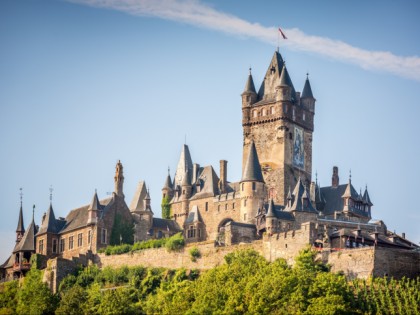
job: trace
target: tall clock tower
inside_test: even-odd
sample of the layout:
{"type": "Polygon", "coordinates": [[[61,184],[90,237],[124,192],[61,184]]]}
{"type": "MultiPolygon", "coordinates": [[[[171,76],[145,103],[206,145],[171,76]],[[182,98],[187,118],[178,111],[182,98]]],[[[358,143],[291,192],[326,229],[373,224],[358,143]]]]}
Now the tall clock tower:
{"type": "Polygon", "coordinates": [[[246,161],[247,152],[252,141],[254,141],[267,189],[267,197],[272,197],[276,204],[285,205],[288,191],[293,189],[300,176],[303,182],[310,185],[312,169],[312,135],[314,128],[315,100],[307,77],[302,94],[296,92],[282,57],[277,50],[274,54],[258,93],[256,92],[251,72],[249,76],[242,97],[243,152],[243,169],[246,161]]]}

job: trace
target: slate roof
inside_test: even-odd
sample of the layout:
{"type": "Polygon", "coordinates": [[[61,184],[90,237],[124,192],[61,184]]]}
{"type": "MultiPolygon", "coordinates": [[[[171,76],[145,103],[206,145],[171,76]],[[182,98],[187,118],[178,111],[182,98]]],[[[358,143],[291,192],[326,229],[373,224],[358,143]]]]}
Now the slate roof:
{"type": "MultiPolygon", "coordinates": [[[[83,227],[87,226],[88,216],[88,211],[89,205],[86,205],[79,208],[73,210],[69,213],[65,219],[65,224],[60,233],[62,233],[77,229],[83,227]]],[[[113,197],[101,200],[99,206],[99,210],[103,211],[102,217],[108,208],[112,203],[113,197]]]]}
{"type": "Polygon", "coordinates": [[[14,247],[13,253],[19,252],[22,251],[35,251],[35,235],[37,232],[37,228],[34,222],[33,218],[32,221],[26,231],[19,243],[14,247]]]}
{"type": "MultiPolygon", "coordinates": [[[[280,77],[283,69],[284,61],[281,55],[278,51],[275,51],[263,81],[260,88],[258,92],[258,101],[262,101],[265,99],[264,97],[274,100],[275,95],[277,86],[279,86],[280,82],[280,77]]],[[[292,101],[295,101],[296,92],[291,79],[287,72],[286,78],[287,85],[291,87],[291,91],[292,101]]]]}
{"type": "Polygon", "coordinates": [[[168,174],[165,181],[163,188],[163,189],[166,188],[171,190],[172,188],[173,190],[173,186],[172,181],[170,175],[171,174],[168,174]]]}
{"type": "Polygon", "coordinates": [[[197,205],[194,205],[190,212],[189,213],[187,219],[185,220],[185,224],[189,224],[197,222],[203,222],[202,218],[198,209],[197,205]]]}
{"type": "Polygon", "coordinates": [[[268,208],[266,212],[266,217],[272,217],[276,216],[274,214],[274,206],[275,208],[274,204],[273,199],[270,199],[270,201],[268,205],[268,208]]]}
{"type": "Polygon", "coordinates": [[[253,80],[252,74],[250,73],[247,80],[243,93],[255,93],[256,95],[256,91],[255,86],[253,80]]]}
{"type": "Polygon", "coordinates": [[[191,177],[189,172],[188,169],[185,173],[185,174],[183,178],[181,186],[191,186],[191,177]]]}
{"type": "Polygon", "coordinates": [[[176,232],[181,231],[181,230],[176,221],[171,220],[167,219],[157,218],[153,218],[152,227],[158,229],[163,230],[167,230],[169,227],[169,231],[172,232],[176,232]]]}
{"type": "Polygon", "coordinates": [[[301,98],[314,98],[312,92],[311,86],[308,78],[306,78],[305,84],[302,93],[301,98]]]}
{"type": "Polygon", "coordinates": [[[193,172],[193,165],[190,152],[188,147],[185,143],[182,148],[180,157],[175,174],[174,179],[174,183],[173,187],[180,186],[182,185],[182,181],[184,178],[186,172],[188,169],[190,177],[193,172]]]}
{"type": "Polygon", "coordinates": [[[253,181],[264,182],[264,179],[262,174],[261,167],[259,161],[258,156],[254,142],[252,140],[250,147],[242,177],[241,182],[248,181],[253,181]]]}
{"type": "Polygon", "coordinates": [[[62,227],[57,221],[55,217],[52,205],[51,203],[50,205],[41,224],[41,226],[37,234],[38,235],[46,233],[52,233],[57,234],[62,227]]]}
{"type": "Polygon", "coordinates": [[[93,210],[95,211],[100,210],[100,204],[96,190],[95,193],[93,197],[92,201],[88,209],[89,210],[93,210]]]}
{"type": "Polygon", "coordinates": [[[23,214],[22,205],[21,205],[19,213],[18,225],[17,226],[16,232],[24,233],[25,231],[23,218],[23,214]]]}
{"type": "Polygon", "coordinates": [[[298,181],[292,194],[292,202],[291,206],[288,205],[285,209],[285,211],[300,211],[307,212],[318,213],[316,209],[313,206],[311,201],[309,197],[309,192],[308,194],[307,189],[303,184],[301,178],[299,177],[298,181]],[[305,199],[307,200],[306,204],[302,201],[305,199]]]}
{"type": "Polygon", "coordinates": [[[369,205],[371,206],[374,204],[371,201],[367,188],[366,186],[365,191],[363,196],[363,200],[369,205]]]}
{"type": "Polygon", "coordinates": [[[145,181],[140,181],[137,186],[135,193],[129,208],[131,212],[138,211],[144,211],[145,206],[144,203],[147,193],[146,185],[145,181]]]}
{"type": "Polygon", "coordinates": [[[193,195],[191,199],[197,199],[210,196],[214,196],[219,193],[218,192],[218,186],[219,178],[214,170],[212,166],[205,166],[207,167],[200,168],[198,174],[198,179],[201,181],[202,185],[200,192],[197,193],[193,195]]]}

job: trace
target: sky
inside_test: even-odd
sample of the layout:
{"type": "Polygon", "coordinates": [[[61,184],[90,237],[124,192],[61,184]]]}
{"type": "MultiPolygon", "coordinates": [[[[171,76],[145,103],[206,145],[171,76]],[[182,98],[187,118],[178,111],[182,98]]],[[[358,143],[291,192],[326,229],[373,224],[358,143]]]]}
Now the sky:
{"type": "Polygon", "coordinates": [[[65,217],[70,210],[89,203],[96,189],[100,198],[106,198],[114,188],[115,163],[120,159],[124,167],[124,191],[127,203],[131,203],[138,181],[145,180],[150,190],[153,212],[160,218],[161,190],[169,167],[173,176],[183,143],[188,144],[194,162],[203,166],[212,165],[219,172],[219,160],[228,159],[228,181],[240,181],[242,149],[241,98],[250,67],[258,90],[277,45],[284,59],[296,90],[301,92],[308,72],[316,104],[315,127],[313,139],[313,172],[322,186],[330,186],[333,165],[339,167],[340,183],[347,183],[350,170],[356,191],[367,186],[373,203],[372,216],[385,222],[389,230],[401,233],[416,243],[420,242],[420,213],[417,199],[420,170],[420,123],[420,43],[418,39],[420,2],[404,0],[342,1],[250,1],[88,0],[56,1],[2,0],[0,4],[0,209],[1,264],[13,250],[20,203],[21,187],[25,228],[30,222],[35,204],[35,222],[39,225],[43,213],[48,209],[52,187],[52,202],[56,217],[65,217]],[[277,27],[282,27],[287,39],[279,39],[277,27]]]}

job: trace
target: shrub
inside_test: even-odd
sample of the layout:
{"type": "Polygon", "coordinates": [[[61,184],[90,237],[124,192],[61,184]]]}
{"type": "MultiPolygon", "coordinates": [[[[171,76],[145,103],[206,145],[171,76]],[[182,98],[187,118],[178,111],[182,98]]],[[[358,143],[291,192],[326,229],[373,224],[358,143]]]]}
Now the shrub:
{"type": "Polygon", "coordinates": [[[182,233],[178,233],[167,239],[166,244],[165,246],[168,251],[175,251],[179,250],[184,247],[185,243],[182,233]]]}
{"type": "Polygon", "coordinates": [[[196,262],[199,257],[200,259],[201,255],[201,254],[198,248],[196,247],[192,247],[189,251],[190,257],[191,255],[191,260],[194,262],[196,262]]]}

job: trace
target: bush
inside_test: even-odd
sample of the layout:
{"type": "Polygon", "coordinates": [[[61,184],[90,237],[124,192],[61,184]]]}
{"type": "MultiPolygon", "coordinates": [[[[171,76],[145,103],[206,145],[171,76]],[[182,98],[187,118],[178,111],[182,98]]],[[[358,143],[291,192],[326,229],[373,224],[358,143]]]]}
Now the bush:
{"type": "Polygon", "coordinates": [[[198,248],[196,247],[192,247],[189,251],[190,257],[191,255],[191,260],[194,262],[196,262],[199,257],[200,259],[201,255],[201,254],[198,248]]]}
{"type": "Polygon", "coordinates": [[[184,237],[183,239],[182,233],[178,233],[167,239],[166,244],[165,246],[168,251],[175,251],[179,250],[183,248],[185,244],[184,237]]]}

